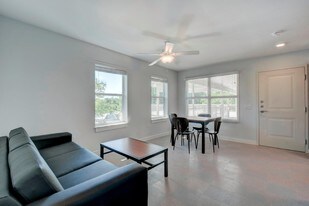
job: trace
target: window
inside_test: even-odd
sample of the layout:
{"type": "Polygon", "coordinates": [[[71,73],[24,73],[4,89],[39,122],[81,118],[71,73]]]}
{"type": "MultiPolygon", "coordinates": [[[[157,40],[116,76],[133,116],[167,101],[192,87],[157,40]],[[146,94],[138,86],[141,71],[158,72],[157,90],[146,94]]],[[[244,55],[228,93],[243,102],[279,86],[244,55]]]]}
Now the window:
{"type": "Polygon", "coordinates": [[[207,77],[194,79],[190,79],[186,81],[186,91],[187,95],[186,99],[187,113],[188,116],[196,116],[201,113],[208,113],[215,117],[221,117],[226,120],[238,120],[239,103],[238,88],[238,74],[230,74],[226,75],[207,77]]]}
{"type": "Polygon", "coordinates": [[[165,79],[155,77],[151,77],[151,119],[153,120],[158,119],[167,118],[168,108],[168,89],[167,80],[165,79]]]}
{"type": "Polygon", "coordinates": [[[108,68],[103,67],[97,65],[95,72],[95,128],[100,127],[124,123],[127,123],[127,76],[125,72],[108,68]]]}

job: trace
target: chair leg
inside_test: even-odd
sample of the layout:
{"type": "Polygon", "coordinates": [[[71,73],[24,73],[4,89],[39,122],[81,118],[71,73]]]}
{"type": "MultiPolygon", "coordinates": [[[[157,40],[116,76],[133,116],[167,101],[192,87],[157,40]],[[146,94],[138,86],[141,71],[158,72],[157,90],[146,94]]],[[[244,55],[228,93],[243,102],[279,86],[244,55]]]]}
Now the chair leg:
{"type": "Polygon", "coordinates": [[[171,138],[170,142],[172,145],[172,138],[173,138],[175,144],[176,140],[177,134],[176,135],[171,138]]]}
{"type": "Polygon", "coordinates": [[[215,153],[215,149],[214,140],[214,136],[211,134],[212,143],[213,147],[213,153],[215,153]]]}
{"type": "Polygon", "coordinates": [[[190,135],[187,135],[188,145],[189,155],[190,153],[190,135]]]}
{"type": "Polygon", "coordinates": [[[198,144],[195,134],[192,135],[194,135],[195,144],[196,150],[197,148],[197,144],[198,144]]]}
{"type": "Polygon", "coordinates": [[[181,135],[181,146],[185,145],[184,144],[183,135],[181,135]]]}
{"type": "Polygon", "coordinates": [[[176,137],[178,140],[178,135],[177,133],[174,139],[174,143],[173,150],[175,149],[176,141],[176,137]]]}
{"type": "Polygon", "coordinates": [[[199,137],[200,133],[198,130],[197,139],[197,143],[199,141],[199,137]]]}
{"type": "MultiPolygon", "coordinates": [[[[174,138],[174,144],[176,139],[176,138],[178,135],[177,134],[177,130],[176,133],[175,137],[171,137],[174,138]]],[[[171,138],[170,143],[172,143],[172,139],[171,138]]]]}
{"type": "Polygon", "coordinates": [[[219,148],[219,144],[218,135],[216,133],[216,141],[218,145],[218,149],[219,148]]]}

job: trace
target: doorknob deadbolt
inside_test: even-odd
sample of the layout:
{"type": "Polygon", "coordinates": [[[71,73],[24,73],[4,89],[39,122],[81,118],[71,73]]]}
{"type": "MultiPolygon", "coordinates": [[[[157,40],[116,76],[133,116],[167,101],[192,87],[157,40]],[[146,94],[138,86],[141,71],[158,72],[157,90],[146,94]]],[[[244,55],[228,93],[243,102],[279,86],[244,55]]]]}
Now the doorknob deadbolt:
{"type": "Polygon", "coordinates": [[[260,103],[264,103],[263,99],[262,101],[261,99],[260,103]]]}

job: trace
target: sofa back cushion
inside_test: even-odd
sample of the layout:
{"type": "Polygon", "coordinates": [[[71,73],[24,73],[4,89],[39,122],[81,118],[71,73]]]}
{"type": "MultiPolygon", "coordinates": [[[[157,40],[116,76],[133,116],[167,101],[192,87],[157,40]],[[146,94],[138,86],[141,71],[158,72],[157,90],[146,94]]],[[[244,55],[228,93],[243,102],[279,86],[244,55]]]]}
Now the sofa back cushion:
{"type": "Polygon", "coordinates": [[[20,127],[10,131],[9,136],[9,150],[10,152],[26,144],[30,144],[34,145],[34,144],[28,135],[24,128],[20,127]]]}
{"type": "Polygon", "coordinates": [[[11,191],[11,184],[8,166],[8,137],[0,137],[0,185],[0,205],[18,206],[21,205],[12,195],[10,189],[11,191]]]}
{"type": "MultiPolygon", "coordinates": [[[[42,198],[50,195],[59,191],[63,190],[63,188],[56,177],[38,151],[33,144],[24,144],[10,151],[8,161],[9,159],[9,164],[12,183],[14,189],[23,199],[24,203],[29,203],[42,198]]],[[[21,143],[23,141],[14,141],[13,143],[15,146],[21,143]]],[[[11,141],[8,143],[11,144],[11,141]]]]}

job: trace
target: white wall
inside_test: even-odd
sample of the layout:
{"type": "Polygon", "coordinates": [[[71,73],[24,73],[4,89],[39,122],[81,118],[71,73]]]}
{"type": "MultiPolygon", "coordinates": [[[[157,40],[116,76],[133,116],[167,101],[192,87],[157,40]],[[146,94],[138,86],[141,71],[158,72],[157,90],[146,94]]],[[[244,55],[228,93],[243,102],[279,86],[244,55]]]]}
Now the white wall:
{"type": "Polygon", "coordinates": [[[221,134],[224,138],[242,142],[255,144],[257,140],[257,97],[257,75],[259,71],[263,71],[288,68],[300,66],[304,66],[309,63],[309,50],[304,51],[302,51],[267,57],[243,60],[223,63],[190,70],[183,71],[178,73],[178,85],[179,107],[180,115],[185,115],[186,108],[185,101],[185,78],[190,77],[195,77],[204,75],[208,75],[224,73],[235,71],[239,71],[240,95],[240,123],[223,123],[222,126],[221,134]]]}
{"type": "Polygon", "coordinates": [[[54,132],[68,131],[72,133],[75,141],[93,150],[98,150],[100,142],[112,139],[129,136],[137,138],[144,138],[162,133],[169,132],[169,121],[151,123],[150,116],[150,75],[156,75],[168,78],[169,88],[169,112],[177,112],[177,73],[157,66],[149,68],[146,63],[115,52],[67,37],[0,16],[0,135],[7,135],[11,129],[21,126],[25,128],[30,135],[35,135],[54,132]],[[128,72],[128,102],[129,122],[126,128],[95,133],[94,128],[94,65],[97,61],[105,62],[114,65],[128,72]]]}

